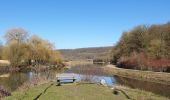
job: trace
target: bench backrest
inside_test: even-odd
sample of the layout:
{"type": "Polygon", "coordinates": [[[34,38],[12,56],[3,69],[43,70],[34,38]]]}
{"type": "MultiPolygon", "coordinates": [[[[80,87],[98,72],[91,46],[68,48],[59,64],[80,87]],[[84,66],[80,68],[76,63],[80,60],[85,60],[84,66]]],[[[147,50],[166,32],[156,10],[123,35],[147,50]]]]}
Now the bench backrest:
{"type": "Polygon", "coordinates": [[[75,80],[76,78],[75,74],[58,74],[57,76],[56,74],[56,79],[59,80],[75,80]]]}

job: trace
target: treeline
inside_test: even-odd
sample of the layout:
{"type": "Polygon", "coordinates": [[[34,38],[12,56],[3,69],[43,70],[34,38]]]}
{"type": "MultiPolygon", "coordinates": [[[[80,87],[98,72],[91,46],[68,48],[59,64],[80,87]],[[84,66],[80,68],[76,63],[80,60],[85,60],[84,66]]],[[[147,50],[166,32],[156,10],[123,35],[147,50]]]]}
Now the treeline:
{"type": "Polygon", "coordinates": [[[18,68],[23,66],[34,65],[42,65],[53,64],[57,64],[61,63],[60,55],[59,52],[54,50],[55,49],[53,45],[48,41],[44,40],[39,37],[35,35],[30,36],[30,34],[25,30],[21,28],[14,28],[9,30],[5,33],[4,38],[6,41],[5,45],[2,45],[1,43],[0,50],[0,59],[6,60],[10,61],[10,66],[15,67],[13,68],[18,68]]]}
{"type": "Polygon", "coordinates": [[[143,25],[135,27],[134,29],[128,32],[124,32],[120,40],[114,48],[112,52],[113,58],[112,62],[117,64],[120,67],[134,69],[146,70],[163,71],[169,71],[170,73],[170,23],[166,23],[168,24],[158,25],[153,25],[149,26],[143,25]]]}
{"type": "Polygon", "coordinates": [[[92,48],[87,48],[71,49],[65,49],[59,50],[64,60],[81,60],[96,59],[109,59],[110,57],[110,52],[112,49],[112,47],[90,47],[92,48]]]}

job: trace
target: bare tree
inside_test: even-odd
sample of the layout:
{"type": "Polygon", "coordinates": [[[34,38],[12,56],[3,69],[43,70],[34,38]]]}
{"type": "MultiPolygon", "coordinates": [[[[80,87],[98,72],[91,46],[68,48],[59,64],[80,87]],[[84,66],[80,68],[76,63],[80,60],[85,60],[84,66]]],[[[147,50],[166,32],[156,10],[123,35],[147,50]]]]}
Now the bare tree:
{"type": "Polygon", "coordinates": [[[15,28],[8,30],[5,35],[5,38],[8,44],[9,43],[12,41],[17,41],[19,43],[25,42],[28,38],[28,32],[25,30],[21,28],[15,28]]]}

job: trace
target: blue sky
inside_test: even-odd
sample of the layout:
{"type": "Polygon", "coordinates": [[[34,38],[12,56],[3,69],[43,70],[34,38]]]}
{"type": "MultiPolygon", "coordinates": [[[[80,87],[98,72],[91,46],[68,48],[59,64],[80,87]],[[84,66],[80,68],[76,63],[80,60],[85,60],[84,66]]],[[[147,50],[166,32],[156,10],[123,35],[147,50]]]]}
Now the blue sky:
{"type": "Polygon", "coordinates": [[[35,34],[55,44],[56,48],[60,49],[73,48],[91,47],[104,46],[111,46],[115,44],[119,39],[123,31],[128,31],[134,27],[138,25],[145,24],[149,25],[154,24],[162,24],[170,21],[170,0],[111,0],[0,0],[0,31],[1,41],[3,41],[3,36],[6,31],[11,28],[17,27],[21,27],[25,29],[31,33],[31,34],[35,34]]]}

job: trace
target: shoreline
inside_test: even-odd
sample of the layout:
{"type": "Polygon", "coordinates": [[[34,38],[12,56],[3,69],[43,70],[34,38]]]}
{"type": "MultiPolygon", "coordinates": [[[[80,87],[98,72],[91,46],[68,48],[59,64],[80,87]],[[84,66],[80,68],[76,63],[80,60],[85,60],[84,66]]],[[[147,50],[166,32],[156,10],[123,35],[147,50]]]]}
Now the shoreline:
{"type": "Polygon", "coordinates": [[[131,78],[139,80],[147,81],[152,82],[163,84],[170,85],[170,73],[158,72],[148,71],[144,71],[131,69],[127,69],[119,68],[114,65],[107,65],[104,67],[104,71],[111,75],[115,75],[123,77],[131,78]]]}

